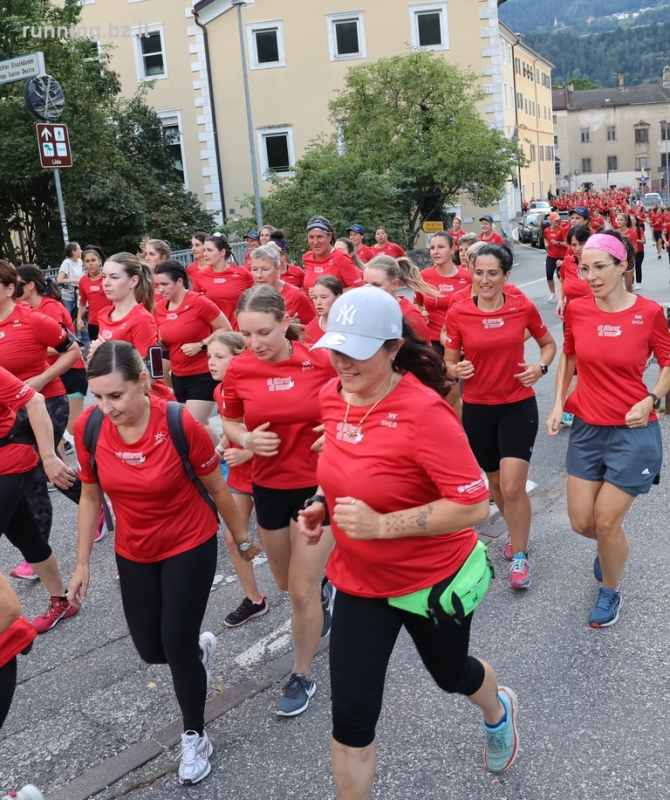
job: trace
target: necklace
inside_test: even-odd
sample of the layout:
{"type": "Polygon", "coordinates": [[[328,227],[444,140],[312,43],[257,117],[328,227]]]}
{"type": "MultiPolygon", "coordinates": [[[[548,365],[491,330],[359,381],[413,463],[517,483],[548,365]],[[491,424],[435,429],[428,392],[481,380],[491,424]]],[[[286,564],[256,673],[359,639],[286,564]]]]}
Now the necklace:
{"type": "Polygon", "coordinates": [[[357,425],[350,424],[348,421],[351,405],[351,401],[348,401],[343,422],[341,424],[341,437],[337,438],[345,438],[353,443],[359,443],[363,437],[361,430],[363,424],[368,417],[383,400],[389,395],[393,388],[395,373],[391,375],[391,381],[388,389],[384,395],[376,402],[368,410],[357,425]]]}

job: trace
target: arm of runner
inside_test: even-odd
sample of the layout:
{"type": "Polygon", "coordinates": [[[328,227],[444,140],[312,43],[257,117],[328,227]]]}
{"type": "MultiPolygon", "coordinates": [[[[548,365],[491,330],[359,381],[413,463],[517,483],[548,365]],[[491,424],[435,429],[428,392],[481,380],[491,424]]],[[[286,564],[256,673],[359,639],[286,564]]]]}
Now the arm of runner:
{"type": "Polygon", "coordinates": [[[555,403],[545,424],[546,424],[548,435],[552,436],[557,435],[560,428],[564,405],[566,399],[570,384],[575,372],[576,356],[563,353],[560,358],[557,370],[555,403]]]}
{"type": "Polygon", "coordinates": [[[471,378],[474,374],[474,367],[471,361],[466,360],[460,361],[461,351],[445,348],[444,357],[447,375],[451,379],[456,379],[461,378],[465,380],[471,378]]]}
{"type": "Polygon", "coordinates": [[[75,474],[55,453],[53,427],[45,403],[44,398],[40,393],[35,393],[25,406],[43,464],[44,469],[51,483],[63,489],[69,488],[74,482],[75,474]]]}
{"type": "Polygon", "coordinates": [[[552,362],[556,353],[556,343],[552,335],[547,331],[542,337],[536,340],[540,348],[540,362],[532,364],[528,363],[523,363],[519,365],[525,369],[515,376],[524,386],[528,387],[532,386],[543,376],[544,372],[539,364],[543,364],[548,367],[552,362]]]}
{"type": "MultiPolygon", "coordinates": [[[[214,500],[216,506],[233,538],[236,545],[244,544],[249,541],[249,534],[243,523],[232,495],[218,468],[207,475],[199,475],[200,479],[208,492],[214,500]]],[[[255,542],[245,551],[239,550],[241,557],[248,562],[252,560],[263,550],[259,542],[255,542]]]]}
{"type": "Polygon", "coordinates": [[[271,423],[267,422],[260,425],[253,431],[248,431],[242,418],[234,419],[223,418],[223,429],[225,434],[230,441],[251,452],[255,455],[266,457],[271,457],[278,454],[278,448],[281,440],[277,434],[268,430],[271,423]]]}
{"type": "MultiPolygon", "coordinates": [[[[649,395],[631,407],[625,418],[626,425],[630,428],[646,427],[650,413],[653,409],[653,398],[649,395]]],[[[660,370],[658,378],[652,392],[657,398],[664,398],[670,390],[670,367],[664,367],[660,370]]]]}
{"type": "Polygon", "coordinates": [[[102,493],[97,483],[87,483],[82,481],[82,487],[81,496],[78,508],[78,525],[79,537],[78,542],[77,565],[69,585],[68,594],[68,600],[74,606],[80,609],[87,596],[90,578],[90,557],[99,519],[102,502],[102,493]]]}
{"type": "MultiPolygon", "coordinates": [[[[320,501],[315,501],[305,509],[301,509],[298,513],[298,527],[299,531],[307,540],[308,544],[313,545],[318,544],[323,533],[323,522],[325,521],[327,510],[326,504],[320,501]]],[[[315,490],[315,495],[325,496],[323,490],[320,486],[315,490]]]]}

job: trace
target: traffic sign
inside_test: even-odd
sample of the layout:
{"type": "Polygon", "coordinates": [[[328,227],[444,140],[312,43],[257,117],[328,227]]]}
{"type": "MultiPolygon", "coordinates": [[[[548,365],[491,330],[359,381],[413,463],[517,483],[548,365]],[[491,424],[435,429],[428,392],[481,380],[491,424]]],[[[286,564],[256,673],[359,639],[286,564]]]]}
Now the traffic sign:
{"type": "Polygon", "coordinates": [[[21,56],[6,60],[0,62],[0,84],[23,80],[46,73],[43,52],[38,52],[21,56]]]}
{"type": "Polygon", "coordinates": [[[425,221],[422,226],[423,231],[426,233],[435,233],[439,231],[444,230],[444,226],[443,222],[439,221],[425,221]]]}
{"type": "Polygon", "coordinates": [[[72,166],[72,159],[67,126],[63,124],[45,123],[37,123],[36,128],[41,165],[45,168],[63,168],[72,166]]]}

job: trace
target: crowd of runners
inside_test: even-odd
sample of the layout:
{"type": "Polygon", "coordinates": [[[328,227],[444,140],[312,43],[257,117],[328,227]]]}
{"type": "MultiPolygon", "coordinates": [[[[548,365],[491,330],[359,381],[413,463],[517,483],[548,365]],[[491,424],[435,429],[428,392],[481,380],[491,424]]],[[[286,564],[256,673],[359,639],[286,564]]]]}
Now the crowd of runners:
{"type": "MultiPolygon", "coordinates": [[[[341,239],[323,215],[307,221],[302,266],[291,263],[285,233],[271,226],[247,233],[245,263],[237,264],[224,234],[193,233],[193,262],[186,267],[173,258],[168,242],[147,238],[137,252],[106,256],[101,246],[70,244],[56,282],[33,265],[0,264],[0,529],[24,560],[9,572],[12,579],[41,580],[49,598],[44,611],[29,623],[6,578],[0,578],[0,727],[9,710],[16,681],[16,656],[28,650],[36,637],[80,612],[96,579],[89,561],[94,544],[115,527],[116,575],[131,639],[144,662],[169,666],[183,720],[179,781],[194,785],[210,774],[212,747],[204,727],[205,698],[218,637],[201,628],[216,567],[220,518],[225,523],[224,542],[244,595],[221,623],[233,629],[269,612],[268,601],[254,573],[253,559],[264,550],[275,585],[290,596],[294,665],[275,707],[279,717],[303,714],[317,689],[311,666],[321,638],[330,635],[333,770],[338,800],[368,798],[375,775],[375,736],[388,662],[402,626],[440,689],[467,697],[483,714],[485,766],[498,774],[515,762],[518,746],[516,694],[500,684],[492,665],[469,654],[469,625],[493,575],[486,549],[474,532],[494,500],[508,527],[503,549],[510,591],[526,592],[533,582],[529,550],[531,507],[525,485],[540,423],[534,385],[546,377],[558,349],[536,306],[510,280],[514,256],[486,214],[479,235],[465,232],[459,219],[429,240],[431,266],[421,271],[381,226],[368,245],[364,227],[353,222],[341,239]],[[79,505],[77,565],[67,589],[49,543],[54,489],[79,505]],[[527,339],[537,343],[538,361],[526,361],[527,339]],[[76,450],[77,474],[67,466],[66,452],[76,450]]],[[[670,388],[670,335],[662,307],[639,294],[645,216],[624,192],[604,223],[599,198],[580,196],[565,225],[552,213],[547,230],[547,281],[565,332],[556,374],[556,399],[546,425],[549,436],[571,424],[567,456],[569,517],[574,532],[594,540],[594,575],[600,586],[586,618],[593,629],[617,623],[628,544],[622,525],[635,497],[657,483],[663,454],[655,410],[670,388]],[[660,365],[652,393],[642,375],[652,353],[660,365]]]]}

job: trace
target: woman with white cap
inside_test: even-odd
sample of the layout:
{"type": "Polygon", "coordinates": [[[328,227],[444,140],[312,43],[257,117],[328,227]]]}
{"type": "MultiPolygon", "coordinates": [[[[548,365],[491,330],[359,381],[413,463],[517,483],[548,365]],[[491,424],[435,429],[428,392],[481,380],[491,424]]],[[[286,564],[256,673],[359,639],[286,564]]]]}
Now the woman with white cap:
{"type": "Polygon", "coordinates": [[[471,527],[488,518],[488,494],[477,463],[456,417],[444,398],[451,388],[439,356],[403,322],[401,309],[392,296],[371,285],[345,294],[334,303],[328,318],[328,330],[314,348],[327,348],[339,378],[322,388],[320,398],[327,439],[318,465],[319,487],[300,513],[300,530],[311,544],[319,543],[328,510],[336,543],[327,566],[327,575],[337,590],[330,646],[333,735],[331,751],[338,800],[368,799],[375,774],[375,728],[380,713],[387,666],[401,628],[406,628],[434,680],[444,691],[463,694],[483,711],[486,735],[484,762],[493,773],[505,771],[516,758],[518,743],[515,721],[517,699],[511,690],[499,686],[492,666],[467,654],[472,613],[487,588],[491,573],[485,549],[471,527]]]}

